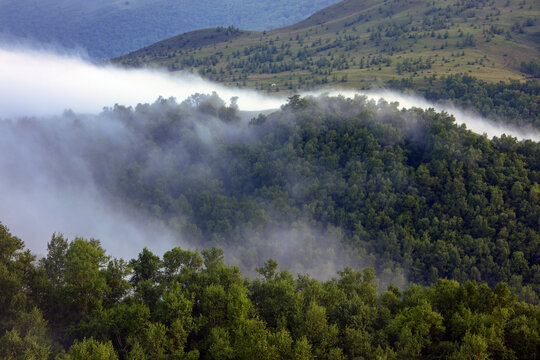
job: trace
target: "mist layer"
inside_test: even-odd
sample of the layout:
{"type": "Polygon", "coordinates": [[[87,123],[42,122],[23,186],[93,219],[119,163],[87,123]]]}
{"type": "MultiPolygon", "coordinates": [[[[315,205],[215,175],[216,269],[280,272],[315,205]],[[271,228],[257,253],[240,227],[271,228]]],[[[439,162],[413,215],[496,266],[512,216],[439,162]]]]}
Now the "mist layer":
{"type": "MultiPolygon", "coordinates": [[[[223,99],[238,98],[237,103],[240,110],[251,111],[260,111],[278,108],[286,102],[286,97],[263,95],[254,91],[230,88],[204,80],[195,75],[187,73],[170,73],[154,69],[125,69],[110,65],[97,65],[89,63],[78,56],[60,55],[45,51],[16,48],[0,48],[0,118],[55,115],[69,109],[79,113],[98,113],[104,108],[118,104],[129,106],[152,102],[160,96],[165,98],[172,97],[182,100],[196,93],[207,94],[215,92],[223,99]]],[[[387,90],[362,92],[347,90],[333,90],[304,93],[315,96],[324,93],[349,97],[360,94],[376,100],[381,99],[390,102],[398,102],[402,108],[416,107],[425,109],[430,108],[452,114],[458,124],[465,124],[471,131],[491,137],[506,134],[522,139],[540,140],[540,135],[536,130],[511,128],[485,119],[471,111],[465,111],[450,105],[434,104],[420,97],[387,90]]]]}
{"type": "Polygon", "coordinates": [[[86,62],[78,57],[56,55],[48,52],[32,50],[14,50],[0,49],[0,117],[40,116],[58,114],[67,109],[80,113],[99,113],[103,107],[118,104],[132,106],[142,103],[152,102],[159,97],[175,97],[182,100],[196,93],[210,93],[215,91],[223,100],[238,96],[238,105],[243,110],[259,110],[277,108],[283,103],[285,99],[259,95],[254,92],[228,88],[203,80],[196,76],[186,73],[178,75],[150,69],[132,69],[128,70],[109,65],[100,66],[86,62]]]}

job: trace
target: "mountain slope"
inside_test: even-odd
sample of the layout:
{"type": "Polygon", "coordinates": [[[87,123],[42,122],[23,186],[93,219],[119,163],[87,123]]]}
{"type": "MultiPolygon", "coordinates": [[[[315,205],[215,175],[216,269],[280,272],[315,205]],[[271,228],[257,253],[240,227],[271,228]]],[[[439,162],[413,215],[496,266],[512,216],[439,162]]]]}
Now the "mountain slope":
{"type": "MultiPolygon", "coordinates": [[[[337,84],[350,87],[361,88],[382,84],[390,79],[412,78],[418,80],[438,75],[466,73],[490,82],[496,81],[521,80],[538,75],[538,71],[526,70],[538,67],[540,23],[540,10],[535,0],[519,0],[469,1],[455,0],[441,1],[407,0],[368,1],[346,0],[317,12],[298,24],[266,32],[253,32],[237,38],[187,48],[182,46],[164,49],[154,45],[145,48],[144,53],[136,52],[112,60],[128,66],[143,64],[177,70],[197,71],[205,77],[231,85],[246,86],[272,91],[306,89],[337,84]]],[[[193,36],[189,34],[181,35],[176,39],[193,36]]]]}
{"type": "MultiPolygon", "coordinates": [[[[67,190],[79,199],[97,198],[116,212],[140,214],[134,218],[143,228],[155,222],[166,224],[174,241],[205,247],[217,245],[228,249],[238,265],[248,273],[271,257],[295,273],[327,274],[333,266],[374,267],[387,278],[392,276],[427,285],[442,277],[459,281],[478,280],[494,286],[504,280],[525,300],[540,303],[540,143],[503,136],[491,140],[457,125],[449,114],[417,109],[400,111],[395,104],[371,102],[364,98],[293,98],[280,110],[253,118],[252,114],[239,112],[235,105],[228,106],[216,95],[196,95],[179,104],[172,100],[159,99],[153,104],[141,104],[133,108],[117,105],[96,116],[86,117],[67,112],[53,121],[26,119],[0,122],[0,172],[11,174],[7,180],[0,177],[1,205],[9,210],[17,204],[28,204],[14,194],[23,192],[40,199],[55,197],[54,208],[66,207],[77,213],[77,204],[69,205],[67,190]],[[38,173],[26,181],[16,181],[38,173]]],[[[104,239],[111,244],[141,244],[120,234],[104,239]]],[[[164,235],[145,231],[152,241],[164,235]]],[[[94,217],[90,224],[102,225],[94,217]]],[[[92,208],[92,201],[80,201],[92,208]]]]}
{"type": "Polygon", "coordinates": [[[355,13],[366,10],[376,5],[381,2],[377,0],[369,0],[365,1],[342,1],[323,9],[308,17],[308,18],[290,26],[280,29],[280,31],[293,30],[298,30],[328,23],[338,21],[343,18],[355,13]]]}
{"type": "Polygon", "coordinates": [[[102,59],[120,55],[178,33],[206,27],[225,26],[233,25],[244,28],[257,30],[270,29],[294,23],[318,10],[335,2],[337,0],[303,0],[292,2],[281,0],[269,2],[258,0],[228,0],[224,1],[210,0],[191,1],[185,0],[136,0],[114,1],[98,0],[92,1],[70,0],[2,0],[0,4],[0,33],[5,37],[15,36],[43,42],[51,42],[65,47],[80,46],[87,50],[91,58],[102,59]]]}

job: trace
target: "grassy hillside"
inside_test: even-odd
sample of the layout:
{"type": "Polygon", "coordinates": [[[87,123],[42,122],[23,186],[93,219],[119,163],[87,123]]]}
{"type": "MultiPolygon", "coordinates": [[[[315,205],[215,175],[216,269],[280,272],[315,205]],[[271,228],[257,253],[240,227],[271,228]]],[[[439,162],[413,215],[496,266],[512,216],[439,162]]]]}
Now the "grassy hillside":
{"type": "MultiPolygon", "coordinates": [[[[407,0],[345,0],[318,12],[298,24],[266,32],[236,32],[236,36],[217,36],[211,41],[202,39],[198,44],[192,41],[196,35],[190,32],[112,60],[117,63],[132,66],[144,64],[166,68],[172,71],[195,71],[208,78],[225,84],[276,92],[338,85],[361,89],[384,84],[389,80],[405,78],[426,83],[434,80],[434,75],[469,74],[489,82],[527,79],[539,75],[538,62],[540,55],[540,8],[536,0],[449,0],[443,1],[407,0]]],[[[215,29],[216,35],[224,29],[215,29]]]]}

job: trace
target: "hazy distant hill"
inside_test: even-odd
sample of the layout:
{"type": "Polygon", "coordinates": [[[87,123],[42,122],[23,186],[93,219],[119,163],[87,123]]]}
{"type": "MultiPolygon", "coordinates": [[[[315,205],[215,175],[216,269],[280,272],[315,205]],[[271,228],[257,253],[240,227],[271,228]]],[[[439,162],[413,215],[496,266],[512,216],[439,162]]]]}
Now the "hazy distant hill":
{"type": "Polygon", "coordinates": [[[392,79],[435,81],[434,76],[461,74],[471,75],[488,82],[523,80],[540,76],[540,8],[538,0],[439,0],[435,1],[417,0],[345,0],[325,8],[296,24],[266,32],[234,32],[234,37],[218,36],[222,28],[184,34],[160,42],[114,60],[125,65],[137,66],[142,64],[165,67],[172,71],[183,70],[196,71],[208,78],[231,85],[253,87],[270,91],[289,91],[336,85],[360,88],[383,84],[392,79]]]}
{"type": "Polygon", "coordinates": [[[180,33],[201,28],[233,25],[243,28],[257,30],[270,29],[294,23],[324,7],[336,2],[336,0],[302,0],[293,2],[285,0],[268,1],[256,0],[201,0],[197,1],[181,0],[114,0],[110,1],[102,0],[85,1],[77,0],[0,0],[0,33],[30,38],[34,40],[52,42],[65,46],[80,46],[86,49],[93,58],[108,58],[120,55],[167,37],[180,33]]]}

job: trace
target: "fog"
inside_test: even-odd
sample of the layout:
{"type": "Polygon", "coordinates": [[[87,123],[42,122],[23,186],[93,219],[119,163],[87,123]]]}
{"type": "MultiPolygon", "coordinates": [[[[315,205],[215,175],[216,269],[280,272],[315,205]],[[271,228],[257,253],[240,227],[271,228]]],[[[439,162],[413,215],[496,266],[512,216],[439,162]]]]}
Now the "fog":
{"type": "Polygon", "coordinates": [[[187,73],[172,75],[163,71],[147,69],[123,69],[110,65],[97,65],[86,62],[78,55],[60,55],[45,51],[11,48],[13,49],[0,48],[0,117],[39,116],[60,114],[68,108],[78,113],[99,113],[103,107],[118,104],[134,106],[140,103],[152,102],[160,96],[167,98],[172,96],[178,99],[184,99],[195,93],[210,93],[214,91],[223,99],[238,97],[238,104],[241,110],[259,110],[277,108],[284,102],[285,98],[265,96],[249,91],[227,88],[187,73]]]}
{"type": "MultiPolygon", "coordinates": [[[[43,255],[53,232],[60,232],[72,240],[76,236],[100,239],[109,254],[129,259],[136,256],[144,246],[160,254],[174,246],[189,248],[204,246],[190,241],[168,224],[151,219],[120,199],[109,194],[114,184],[108,177],[115,169],[128,166],[130,157],[147,157],[148,167],[142,170],[150,176],[155,172],[167,172],[169,164],[181,161],[180,171],[194,177],[189,179],[196,187],[197,177],[214,172],[211,164],[220,164],[218,140],[244,141],[250,114],[245,114],[240,122],[228,125],[197,109],[200,101],[216,102],[231,99],[231,106],[244,111],[258,112],[278,108],[287,101],[286,97],[267,96],[251,91],[224,87],[187,73],[173,74],[151,69],[123,69],[110,65],[94,65],[75,55],[59,55],[47,51],[10,48],[0,48],[0,173],[0,220],[34,252],[43,255]],[[181,102],[188,98],[180,107],[188,123],[183,130],[189,133],[176,134],[164,150],[149,154],[142,154],[146,138],[129,127],[143,126],[135,116],[129,124],[120,116],[124,112],[131,114],[129,109],[112,107],[116,104],[134,107],[141,103],[153,103],[160,97],[174,97],[181,102]],[[199,140],[196,154],[191,152],[178,138],[199,140]],[[196,93],[210,94],[216,92],[216,96],[191,96],[196,93]],[[195,156],[207,157],[197,163],[195,156]],[[104,107],[112,108],[102,113],[104,107]]],[[[272,257],[294,272],[309,272],[320,278],[327,278],[345,265],[374,266],[375,260],[340,246],[342,236],[338,230],[319,231],[302,222],[290,226],[276,225],[270,237],[246,230],[246,237],[265,244],[255,251],[252,247],[235,246],[225,247],[230,263],[248,263],[248,270],[272,257]],[[307,259],[306,263],[296,262],[298,256],[307,259]],[[327,251],[319,251],[326,244],[327,251]]],[[[336,90],[327,94],[349,96],[360,94],[376,100],[382,98],[389,102],[399,102],[401,107],[434,108],[454,115],[457,122],[478,133],[496,136],[506,133],[516,137],[540,140],[538,132],[521,133],[517,130],[504,128],[477,115],[445,105],[432,104],[419,97],[388,91],[359,92],[336,90]]],[[[404,284],[405,275],[398,271],[397,278],[386,273],[386,278],[404,284]]],[[[168,105],[163,101],[162,115],[168,111],[168,105]]],[[[139,105],[142,114],[147,110],[139,105]]],[[[305,94],[318,95],[323,92],[305,94]]]]}
{"type": "MultiPolygon", "coordinates": [[[[405,93],[384,89],[360,92],[348,90],[333,90],[326,93],[327,95],[332,96],[341,95],[347,97],[352,97],[357,94],[364,95],[373,100],[377,101],[381,98],[390,103],[395,102],[399,103],[399,107],[404,109],[417,108],[427,109],[432,108],[439,112],[445,112],[452,115],[456,119],[456,124],[460,125],[464,124],[469,130],[481,135],[486,134],[488,138],[499,137],[504,134],[515,137],[520,140],[529,139],[535,141],[540,141],[540,132],[532,128],[522,129],[505,125],[501,122],[492,121],[483,117],[472,110],[461,109],[449,103],[433,103],[420,96],[409,93],[405,93]]],[[[308,92],[307,94],[316,96],[321,92],[308,92]]]]}
{"type": "MultiPolygon", "coordinates": [[[[249,90],[230,88],[204,80],[195,75],[187,73],[170,73],[154,69],[124,69],[111,65],[96,65],[84,60],[81,55],[65,53],[60,55],[48,50],[34,50],[14,46],[0,48],[0,118],[9,118],[25,116],[40,116],[60,114],[68,108],[78,113],[99,113],[103,107],[119,104],[132,107],[140,103],[151,103],[160,96],[165,98],[172,97],[182,100],[196,93],[207,94],[215,92],[223,99],[237,97],[240,110],[249,111],[260,111],[279,108],[286,100],[286,96],[275,96],[265,95],[249,90]]],[[[330,95],[341,95],[351,97],[357,94],[364,95],[376,100],[382,98],[389,102],[398,102],[402,108],[418,107],[423,109],[432,108],[452,114],[458,124],[465,124],[471,131],[491,137],[506,134],[521,139],[531,139],[540,142],[540,132],[530,129],[516,129],[485,119],[471,111],[460,109],[449,104],[434,104],[418,96],[386,90],[363,91],[339,90],[307,92],[303,94],[316,96],[324,93],[330,95]]]]}
{"type": "MultiPolygon", "coordinates": [[[[157,221],[145,218],[125,205],[108,197],[95,184],[89,167],[82,157],[81,144],[77,145],[77,134],[71,125],[59,118],[54,119],[40,119],[41,127],[35,127],[28,118],[17,121],[0,121],[0,221],[9,228],[13,235],[20,237],[31,250],[40,256],[45,254],[47,244],[53,233],[62,233],[70,239],[79,237],[100,239],[108,252],[116,256],[128,259],[137,255],[143,247],[147,246],[160,253],[174,246],[184,245],[181,239],[157,221]]],[[[99,129],[102,136],[105,130],[111,134],[119,134],[113,127],[99,129]]]]}
{"type": "Polygon", "coordinates": [[[53,233],[61,233],[71,240],[78,237],[99,239],[109,254],[127,259],[134,258],[143,248],[147,247],[160,254],[176,246],[189,247],[180,237],[169,231],[167,227],[157,221],[142,219],[140,214],[127,210],[123,204],[113,204],[89,183],[86,187],[59,187],[33,174],[33,181],[15,184],[9,179],[14,172],[7,172],[2,165],[1,170],[4,175],[0,180],[0,212],[1,222],[8,227],[12,234],[22,239],[27,247],[40,257],[46,255],[46,246],[53,233]]]}

